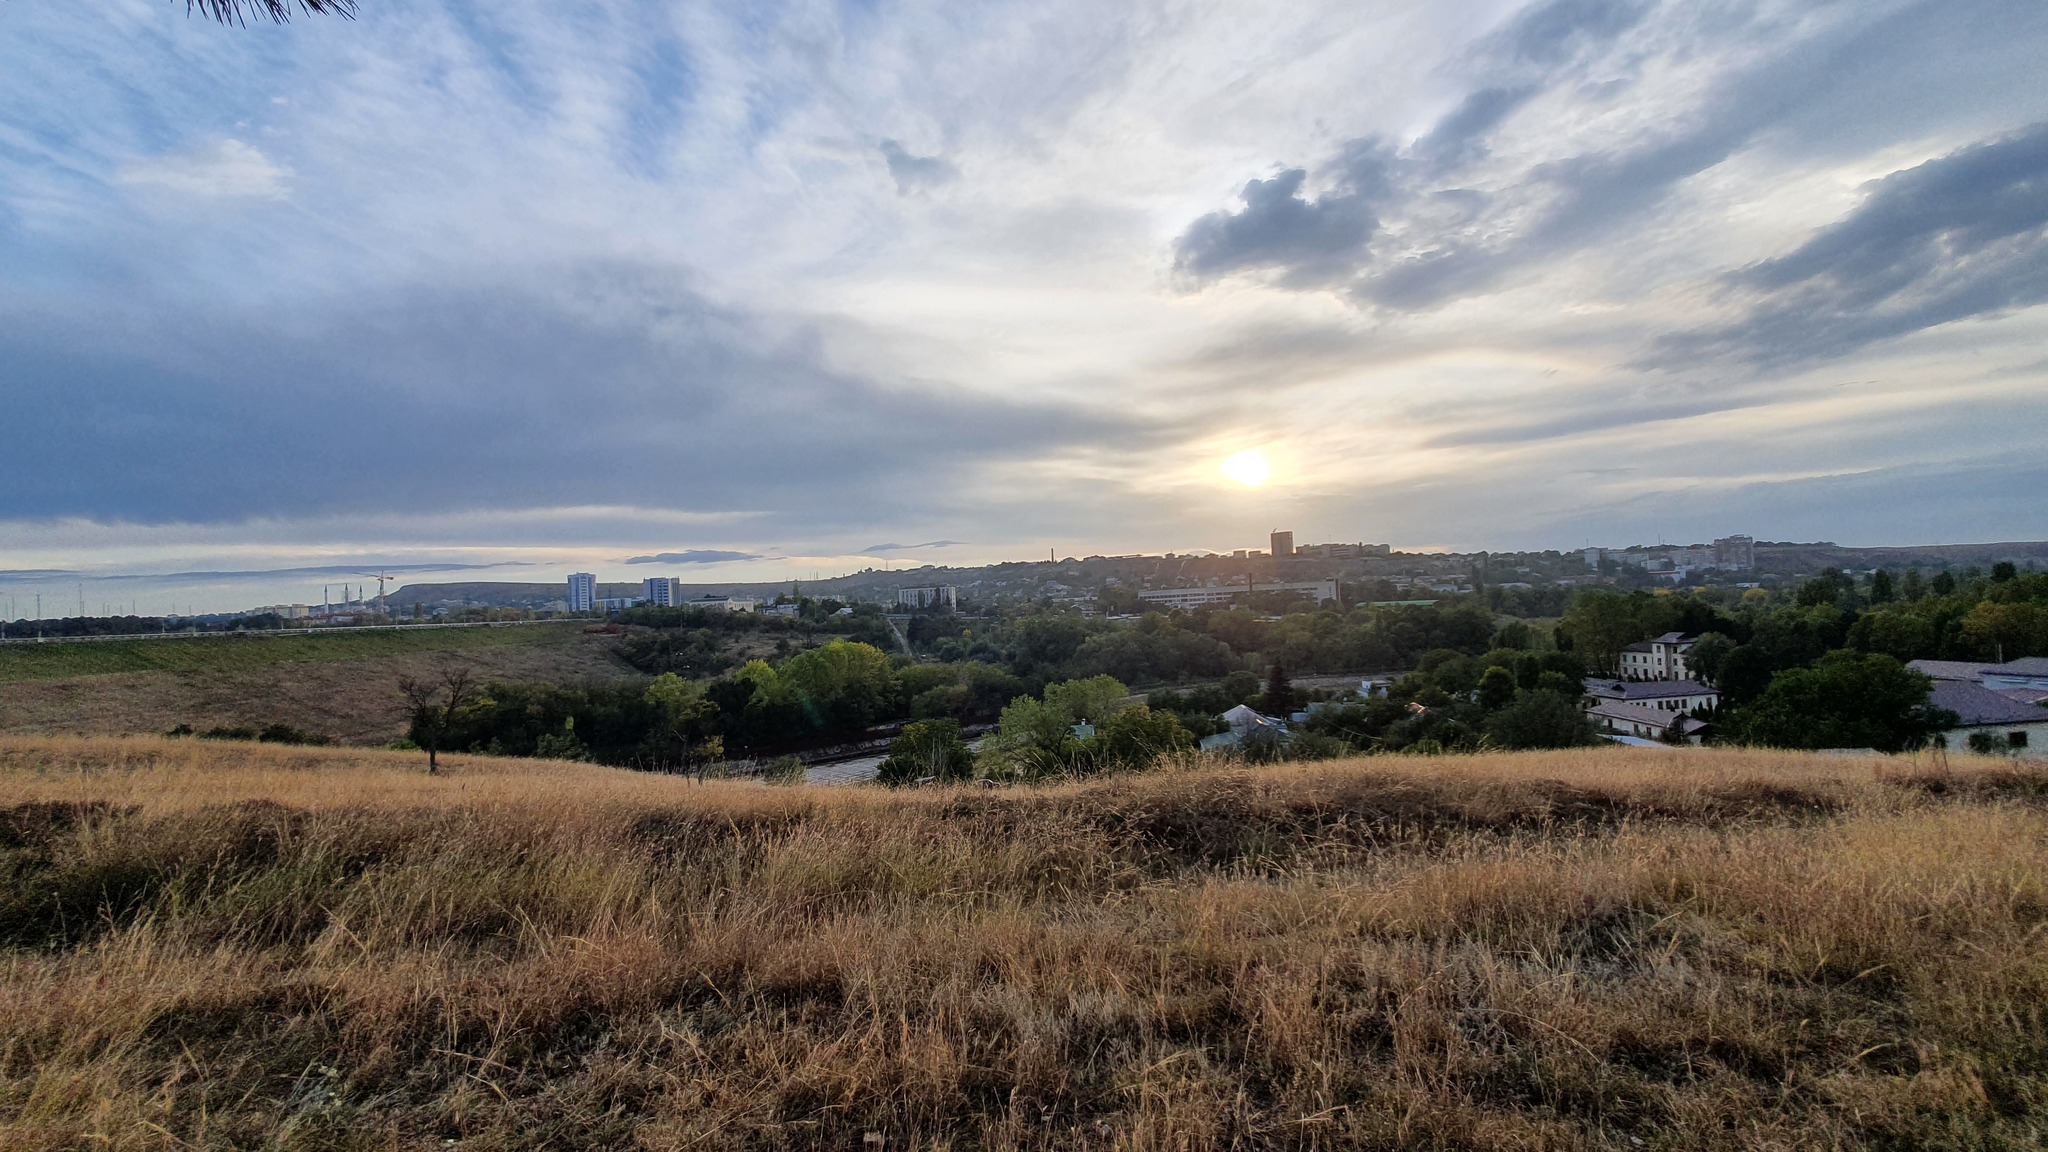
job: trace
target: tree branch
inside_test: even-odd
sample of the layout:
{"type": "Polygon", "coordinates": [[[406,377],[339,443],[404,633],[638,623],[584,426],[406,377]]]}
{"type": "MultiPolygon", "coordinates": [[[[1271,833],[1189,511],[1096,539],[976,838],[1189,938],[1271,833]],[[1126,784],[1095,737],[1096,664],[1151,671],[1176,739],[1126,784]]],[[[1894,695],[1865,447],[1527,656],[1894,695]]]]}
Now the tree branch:
{"type": "Polygon", "coordinates": [[[204,16],[225,24],[247,25],[245,16],[253,16],[259,20],[266,17],[278,24],[288,23],[293,5],[305,14],[337,14],[346,18],[354,18],[357,0],[187,0],[188,16],[195,8],[204,16]]]}

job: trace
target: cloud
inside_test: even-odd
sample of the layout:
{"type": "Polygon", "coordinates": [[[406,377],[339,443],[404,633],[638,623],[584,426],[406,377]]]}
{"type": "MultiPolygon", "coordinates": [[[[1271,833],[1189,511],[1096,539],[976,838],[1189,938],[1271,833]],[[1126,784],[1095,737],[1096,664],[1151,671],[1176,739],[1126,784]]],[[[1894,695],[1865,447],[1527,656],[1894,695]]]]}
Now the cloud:
{"type": "Polygon", "coordinates": [[[705,549],[689,549],[678,552],[668,552],[630,557],[624,562],[631,565],[656,564],[709,564],[762,559],[761,555],[749,552],[705,549]]]}
{"type": "Polygon", "coordinates": [[[1516,15],[1506,27],[1490,39],[1497,54],[1512,60],[1554,66],[1583,51],[1605,44],[1640,23],[1654,6],[1634,0],[1552,0],[1531,5],[1516,15]]]}
{"type": "Polygon", "coordinates": [[[2016,133],[1981,142],[1871,182],[1859,207],[1790,252],[1732,273],[1726,283],[1746,303],[1747,315],[1736,324],[1670,338],[1663,343],[1668,361],[1704,354],[1731,354],[1770,364],[1838,356],[1876,341],[1950,322],[2048,301],[2048,122],[2016,133]]]}
{"type": "Polygon", "coordinates": [[[899,195],[909,195],[938,188],[955,180],[959,174],[955,165],[940,156],[916,156],[905,150],[895,139],[883,139],[880,144],[879,149],[896,184],[899,195]]]}
{"type": "Polygon", "coordinates": [[[331,565],[242,570],[210,570],[157,573],[121,573],[97,575],[93,579],[150,581],[165,580],[265,580],[275,578],[325,576],[374,578],[380,572],[390,575],[427,572],[476,571],[526,565],[517,561],[481,564],[465,563],[423,563],[388,565],[371,562],[355,565],[331,565]]]}
{"type": "Polygon", "coordinates": [[[908,544],[888,543],[874,545],[861,550],[861,555],[878,554],[925,549],[939,549],[957,546],[961,546],[964,542],[949,540],[936,540],[918,544],[908,544]]]}
{"type": "Polygon", "coordinates": [[[1360,142],[1353,163],[1340,171],[1339,186],[1310,201],[1299,193],[1308,172],[1294,167],[1269,178],[1250,180],[1241,191],[1242,211],[1212,213],[1194,221],[1175,244],[1175,270],[1197,283],[1248,270],[1278,270],[1282,286],[1300,288],[1324,285],[1351,275],[1379,226],[1369,192],[1378,187],[1383,163],[1370,142],[1360,142]]]}
{"type": "Polygon", "coordinates": [[[160,190],[206,198],[237,198],[284,199],[291,171],[271,161],[258,148],[231,137],[189,151],[168,153],[124,165],[117,173],[116,182],[126,186],[160,190]]]}
{"type": "Polygon", "coordinates": [[[1424,312],[1541,277],[1639,230],[1689,181],[1723,163],[1814,102],[1844,70],[1914,31],[1898,14],[1865,22],[1800,21],[1758,13],[1748,19],[1689,17],[1685,8],[1598,0],[1558,0],[1530,8],[1480,44],[1472,68],[1487,80],[1405,145],[1374,136],[1353,137],[1322,163],[1247,185],[1242,213],[1212,213],[1192,221],[1175,244],[1176,269],[1198,286],[1239,272],[1265,272],[1277,287],[1337,291],[1359,306],[1390,312],[1424,312]],[[1315,200],[1298,195],[1298,189],[1319,182],[1332,189],[1315,200]],[[1576,130],[1544,132],[1545,117],[1576,130]],[[1492,145],[1503,138],[1515,144],[1510,156],[1492,145]]]}
{"type": "Polygon", "coordinates": [[[1146,422],[1136,415],[887,382],[827,365],[813,331],[711,304],[664,268],[596,262],[487,288],[420,286],[380,300],[339,303],[283,326],[261,317],[195,316],[179,306],[138,311],[101,303],[85,321],[65,315],[0,311],[0,355],[19,387],[14,416],[45,433],[0,456],[0,517],[70,517],[149,524],[331,514],[385,492],[414,514],[633,503],[653,486],[685,493],[695,513],[763,513],[790,534],[905,520],[911,510],[931,511],[933,480],[992,460],[1033,458],[1075,446],[1143,438],[1146,422]],[[915,441],[918,453],[874,452],[872,445],[915,441]]]}

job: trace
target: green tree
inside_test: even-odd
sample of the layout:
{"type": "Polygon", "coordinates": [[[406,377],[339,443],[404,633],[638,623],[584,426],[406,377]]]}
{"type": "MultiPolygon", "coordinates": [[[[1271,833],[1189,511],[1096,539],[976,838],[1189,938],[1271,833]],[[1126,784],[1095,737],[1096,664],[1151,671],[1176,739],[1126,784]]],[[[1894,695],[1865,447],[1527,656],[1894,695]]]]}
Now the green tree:
{"type": "Polygon", "coordinates": [[[1586,717],[1577,697],[1554,691],[1540,690],[1526,693],[1487,718],[1484,731],[1492,744],[1509,749],[1538,749],[1582,746],[1595,742],[1595,725],[1586,717]]]}
{"type": "Polygon", "coordinates": [[[1954,594],[1957,587],[1956,577],[1950,572],[1944,569],[1933,577],[1929,585],[1931,591],[1934,595],[1946,597],[1954,594]]]}
{"type": "Polygon", "coordinates": [[[1259,700],[1259,710],[1269,715],[1285,717],[1291,714],[1295,707],[1296,695],[1283,667],[1276,662],[1269,669],[1264,691],[1259,700]]]}
{"type": "Polygon", "coordinates": [[[1872,604],[1884,604],[1893,601],[1895,595],[1892,577],[1887,570],[1880,568],[1873,574],[1871,583],[1870,600],[1872,604]]]}
{"type": "Polygon", "coordinates": [[[703,725],[717,710],[700,683],[683,679],[671,671],[655,678],[643,693],[642,700],[653,709],[653,719],[644,742],[648,758],[659,767],[666,768],[705,760],[703,725]]]}
{"type": "Polygon", "coordinates": [[[1486,669],[1479,679],[1476,691],[1476,699],[1482,708],[1492,711],[1505,707],[1515,699],[1517,688],[1515,676],[1505,667],[1494,666],[1486,669]]]}
{"type": "Polygon", "coordinates": [[[1927,593],[1926,582],[1917,568],[1908,568],[1901,582],[1901,596],[1907,602],[1916,602],[1924,598],[1927,593]]]}
{"type": "Polygon", "coordinates": [[[880,766],[877,777],[882,783],[894,786],[929,778],[944,782],[969,779],[973,776],[974,756],[962,738],[959,722],[950,718],[911,722],[892,743],[887,757],[880,766]]]}
{"type": "Polygon", "coordinates": [[[896,685],[889,657],[879,649],[865,643],[836,640],[821,647],[792,656],[774,669],[774,686],[800,708],[816,729],[846,731],[860,728],[896,710],[896,685]]]}
{"type": "Polygon", "coordinates": [[[1510,621],[1497,629],[1492,640],[1492,648],[1497,649],[1507,649],[1526,650],[1535,647],[1535,630],[1524,621],[1510,621]]]}
{"type": "Polygon", "coordinates": [[[2017,575],[2016,565],[2010,561],[1999,561],[1994,563],[1991,572],[1991,580],[1995,583],[2004,583],[2014,580],[2017,575]]]}
{"type": "Polygon", "coordinates": [[[1932,681],[1888,655],[1833,652],[1811,666],[1777,673],[1761,697],[1737,713],[1732,734],[1741,742],[1791,748],[1871,748],[1892,754],[1924,746],[1932,736],[1955,724],[1955,715],[1932,707],[1927,700],[1932,681]]]}
{"type": "Polygon", "coordinates": [[[1904,661],[1932,657],[1937,651],[1939,636],[1932,624],[1918,615],[1908,611],[1895,609],[1869,612],[1859,617],[1848,633],[1848,646],[1860,651],[1882,653],[1904,661]]]}
{"type": "Polygon", "coordinates": [[[1596,671],[1612,673],[1618,666],[1620,652],[1629,645],[1656,634],[1656,627],[1644,619],[1645,605],[1630,596],[1596,590],[1583,593],[1576,599],[1560,621],[1559,631],[1570,636],[1573,649],[1596,671]]]}
{"type": "Polygon", "coordinates": [[[1070,730],[1075,722],[1066,710],[1029,696],[1020,696],[1002,710],[997,729],[984,742],[980,758],[983,773],[992,777],[1028,779],[1065,772],[1079,759],[1079,742],[1070,730]]]}
{"type": "Polygon", "coordinates": [[[1685,657],[1688,670],[1692,677],[1704,683],[1712,685],[1716,683],[1721,669],[1727,658],[1737,645],[1731,637],[1717,632],[1711,632],[1699,637],[1685,657]]]}
{"type": "Polygon", "coordinates": [[[1049,684],[1043,693],[1047,706],[1060,711],[1070,725],[1079,723],[1102,724],[1128,705],[1129,689],[1121,682],[1106,674],[1087,678],[1049,684]]]}
{"type": "Polygon", "coordinates": [[[1756,699],[1764,693],[1777,669],[1777,664],[1768,652],[1756,645],[1739,645],[1731,649],[1720,662],[1713,682],[1727,704],[1740,705],[1756,699]]]}
{"type": "Polygon", "coordinates": [[[1154,711],[1143,704],[1120,710],[1100,726],[1094,739],[1087,742],[1090,760],[1099,768],[1141,769],[1150,766],[1161,757],[1191,751],[1196,743],[1192,735],[1171,712],[1154,711]]]}

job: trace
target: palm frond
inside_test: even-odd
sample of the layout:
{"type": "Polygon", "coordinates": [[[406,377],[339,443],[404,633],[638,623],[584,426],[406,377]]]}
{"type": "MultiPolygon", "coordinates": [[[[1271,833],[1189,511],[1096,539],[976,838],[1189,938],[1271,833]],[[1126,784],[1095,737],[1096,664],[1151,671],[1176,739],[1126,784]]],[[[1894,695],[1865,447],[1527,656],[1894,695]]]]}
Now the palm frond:
{"type": "Polygon", "coordinates": [[[253,17],[259,20],[266,17],[279,24],[288,23],[294,6],[305,14],[336,14],[352,19],[356,10],[356,0],[187,0],[188,15],[195,9],[205,16],[222,23],[246,24],[246,17],[253,17]]]}

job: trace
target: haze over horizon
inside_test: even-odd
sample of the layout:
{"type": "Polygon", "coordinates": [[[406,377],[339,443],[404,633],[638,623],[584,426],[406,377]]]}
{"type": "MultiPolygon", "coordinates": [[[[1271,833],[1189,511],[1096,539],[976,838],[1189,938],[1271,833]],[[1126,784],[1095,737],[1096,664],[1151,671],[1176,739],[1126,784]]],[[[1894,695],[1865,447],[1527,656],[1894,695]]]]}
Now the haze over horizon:
{"type": "MultiPolygon", "coordinates": [[[[1494,550],[1752,536],[1864,545],[2043,539],[2048,451],[2048,6],[1987,3],[1557,0],[1455,4],[1131,4],[480,5],[468,0],[361,0],[360,16],[221,28],[172,0],[0,3],[0,398],[14,434],[0,460],[0,583],[164,574],[284,573],[298,590],[386,564],[513,581],[587,568],[612,579],[778,580],[875,565],[1257,546],[1274,527],[1301,539],[1494,550]]],[[[274,587],[242,579],[229,607],[274,587]]]]}

